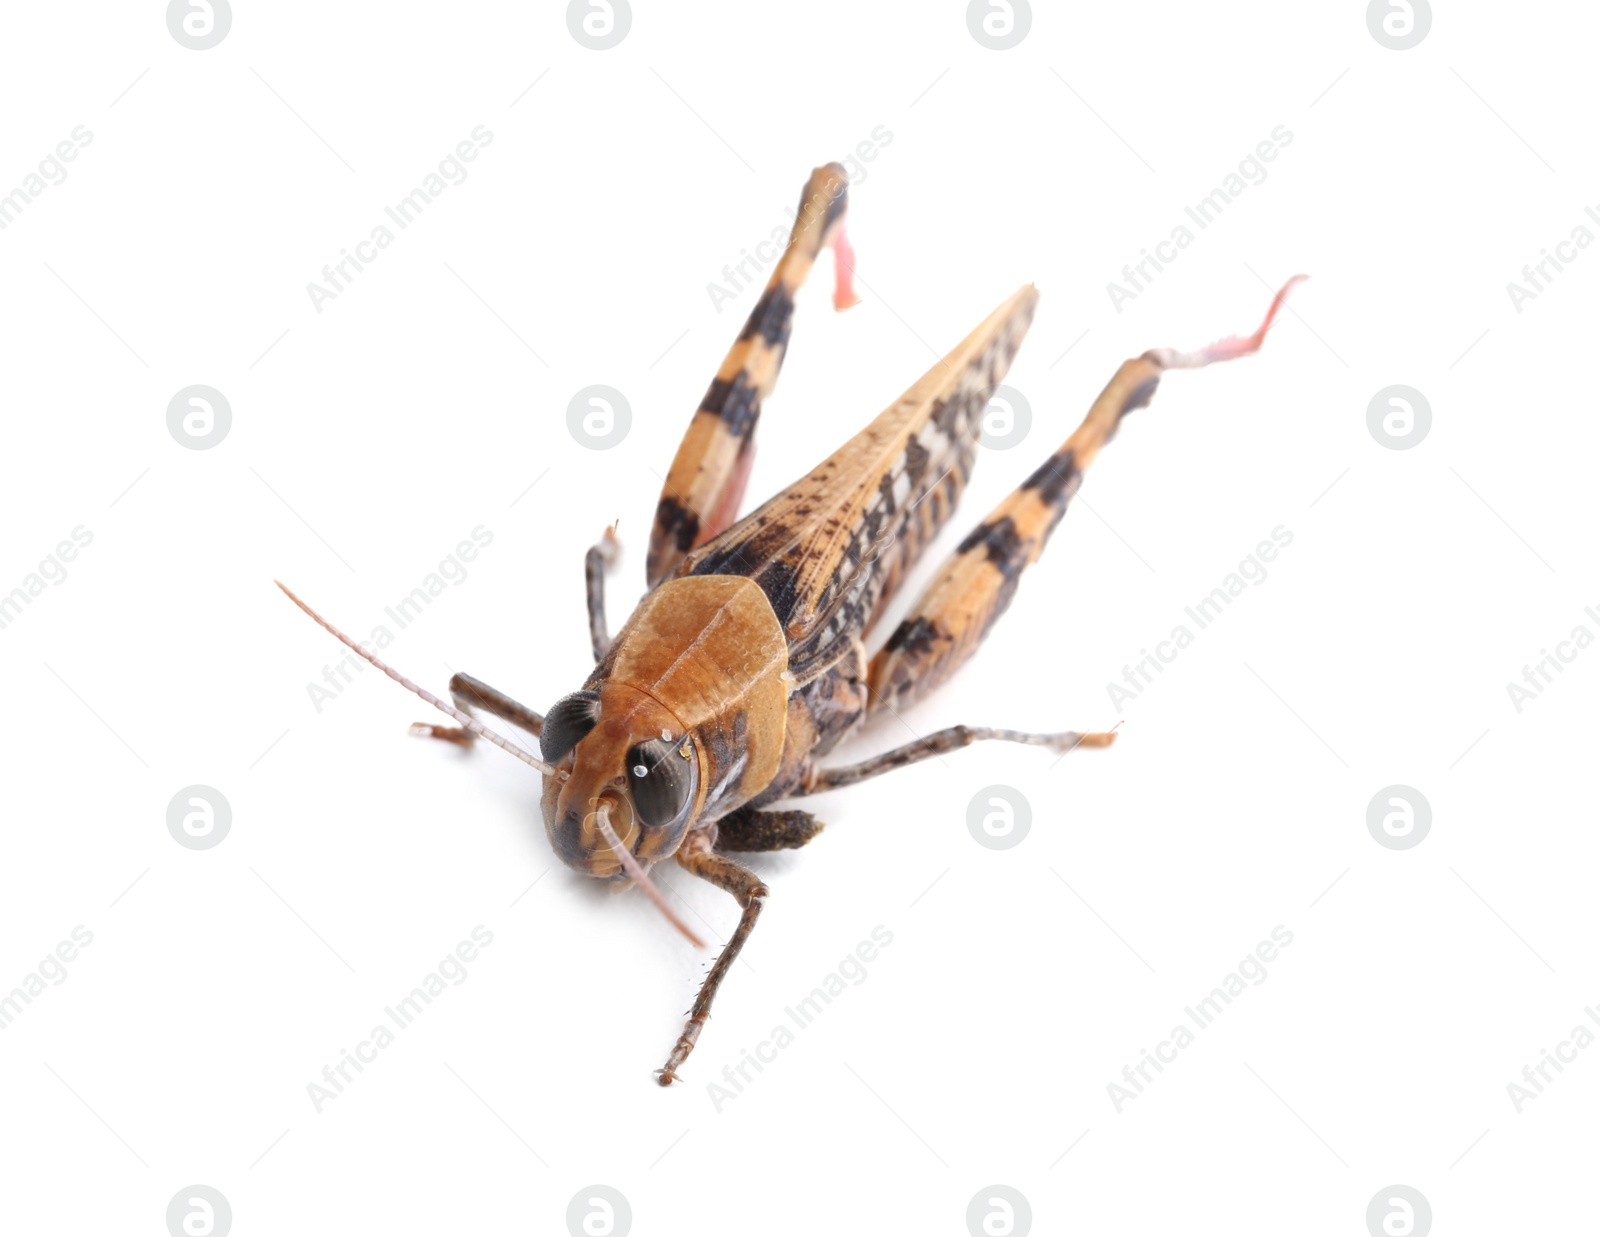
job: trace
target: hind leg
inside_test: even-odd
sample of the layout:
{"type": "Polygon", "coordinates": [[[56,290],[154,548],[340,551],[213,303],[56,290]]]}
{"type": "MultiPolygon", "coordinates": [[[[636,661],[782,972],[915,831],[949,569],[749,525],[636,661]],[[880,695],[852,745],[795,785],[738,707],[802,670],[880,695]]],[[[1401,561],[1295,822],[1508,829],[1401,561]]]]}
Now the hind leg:
{"type": "Polygon", "coordinates": [[[806,185],[790,238],[763,292],[701,402],[682,441],[664,483],[648,548],[647,581],[652,588],[673,571],[690,549],[711,539],[736,521],[753,461],[755,431],[763,400],[772,392],[785,355],[798,292],[824,246],[832,244],[836,258],[835,308],[844,309],[856,301],[849,285],[853,262],[845,237],[847,171],[837,163],[816,168],[806,185]]]}
{"type": "Polygon", "coordinates": [[[1258,350],[1293,280],[1276,295],[1262,325],[1253,336],[1225,340],[1192,353],[1158,348],[1124,363],[1094,402],[1082,424],[1018,489],[1000,503],[960,545],[869,665],[868,682],[871,695],[869,714],[901,710],[924,696],[969,659],[1012,600],[1023,571],[1037,561],[1099,450],[1113,437],[1124,415],[1148,405],[1165,370],[1197,367],[1250,354],[1258,350]]]}

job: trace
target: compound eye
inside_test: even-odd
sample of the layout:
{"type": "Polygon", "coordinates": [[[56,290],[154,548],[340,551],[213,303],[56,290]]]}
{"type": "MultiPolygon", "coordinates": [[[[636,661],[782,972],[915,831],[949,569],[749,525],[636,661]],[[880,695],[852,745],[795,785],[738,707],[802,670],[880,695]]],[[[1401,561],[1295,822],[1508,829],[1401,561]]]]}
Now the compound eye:
{"type": "Polygon", "coordinates": [[[698,768],[690,740],[685,738],[675,742],[661,739],[648,740],[631,747],[627,755],[627,774],[635,810],[643,823],[650,828],[664,826],[678,819],[688,806],[693,793],[698,768]]]}
{"type": "Polygon", "coordinates": [[[564,697],[555,704],[544,719],[539,740],[541,753],[546,762],[555,763],[564,758],[584,738],[597,722],[599,711],[599,693],[591,690],[580,690],[564,697]]]}

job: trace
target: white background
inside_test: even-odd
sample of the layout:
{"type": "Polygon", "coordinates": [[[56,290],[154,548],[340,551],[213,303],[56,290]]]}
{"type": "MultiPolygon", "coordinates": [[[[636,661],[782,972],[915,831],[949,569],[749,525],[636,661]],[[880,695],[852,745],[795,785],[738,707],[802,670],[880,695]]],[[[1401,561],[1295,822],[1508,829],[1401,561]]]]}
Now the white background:
{"type": "MultiPolygon", "coordinates": [[[[19,1231],[160,1233],[174,1192],[204,1182],[229,1198],[235,1233],[562,1232],[572,1195],[600,1182],[628,1197],[635,1232],[965,1232],[968,1200],[995,1182],[1026,1195],[1036,1231],[1363,1234],[1373,1194],[1400,1182],[1427,1196],[1440,1234],[1567,1229],[1591,1194],[1600,1052],[1586,1051],[1518,1114],[1505,1090],[1597,1002],[1590,695],[1600,654],[1586,651],[1519,713],[1505,689],[1600,603],[1592,552],[1594,290],[1600,259],[1586,252],[1518,313],[1505,285],[1580,224],[1597,198],[1590,75],[1596,16],[1584,6],[1449,5],[1412,51],[1381,47],[1358,4],[1042,5],[1016,49],[979,46],[959,4],[637,4],[626,40],[597,53],[570,36],[561,6],[240,4],[227,38],[207,52],[178,45],[158,3],[11,7],[0,54],[0,193],[13,189],[79,124],[94,140],[0,235],[6,411],[0,591],[10,591],[79,524],[94,540],[0,635],[8,802],[0,895],[0,990],[10,989],[80,923],[95,940],[0,1036],[7,1213],[19,1231]],[[626,551],[610,589],[615,624],[637,596],[660,473],[756,291],[716,311],[705,288],[784,219],[812,165],[844,155],[880,125],[892,135],[851,193],[864,303],[836,316],[824,264],[802,295],[787,367],[762,421],[752,500],[775,491],[849,436],[1023,281],[1044,297],[1011,379],[1035,414],[1027,442],[983,457],[964,506],[922,573],[1063,438],[1123,357],[1251,329],[1283,278],[1310,273],[1260,357],[1166,380],[1152,407],[1127,421],[988,646],[945,691],[842,753],[855,759],[957,721],[1044,730],[1125,725],[1108,753],[978,746],[815,802],[829,829],[805,851],[753,859],[774,896],[677,1088],[653,1085],[706,960],[634,895],[611,897],[557,865],[543,836],[533,773],[491,749],[466,755],[405,736],[427,708],[369,670],[318,712],[307,691],[341,652],[271,587],[275,575],[362,636],[480,524],[494,542],[387,652],[398,667],[441,692],[454,666],[544,709],[588,672],[581,553],[615,519],[626,551]],[[1106,1089],[1279,924],[1294,934],[1267,974],[1119,1113],[1106,1089]],[[1105,288],[1281,124],[1294,140],[1214,225],[1119,313],[1105,288]],[[425,214],[319,313],[305,289],[480,124],[494,140],[425,214]],[[494,943],[320,1115],[305,1090],[479,924],[494,943]],[[1280,524],[1294,543],[1134,701],[1114,706],[1106,689],[1280,524]],[[879,924],[894,944],[720,1112],[708,1089],[879,924]],[[567,401],[592,382],[626,394],[634,427],[611,451],[588,451],[566,432],[567,401]],[[194,382],[225,393],[234,423],[219,447],[188,451],[167,432],[167,401],[194,382]],[[215,850],[184,850],[165,827],[171,796],[197,782],[226,795],[234,823],[215,850]],[[1012,850],[983,849],[967,831],[967,801],[995,782],[1028,796],[1033,830],[1012,850]],[[1395,782],[1426,795],[1434,825],[1414,850],[1386,850],[1366,829],[1368,800],[1395,782]],[[1394,382],[1426,394],[1433,428],[1415,449],[1387,450],[1367,431],[1368,400],[1394,382]]],[[[738,913],[725,894],[661,873],[710,933],[725,937],[738,913]]]]}

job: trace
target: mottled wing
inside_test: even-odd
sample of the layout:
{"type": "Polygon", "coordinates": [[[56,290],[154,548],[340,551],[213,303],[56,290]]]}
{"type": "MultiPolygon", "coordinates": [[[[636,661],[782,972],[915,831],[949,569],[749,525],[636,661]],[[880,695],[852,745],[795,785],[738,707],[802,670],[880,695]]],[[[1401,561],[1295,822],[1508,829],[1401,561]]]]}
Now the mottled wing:
{"type": "Polygon", "coordinates": [[[707,544],[692,551],[678,568],[678,575],[727,574],[748,576],[765,591],[788,638],[791,671],[802,685],[827,669],[870,627],[904,575],[952,513],[973,467],[983,410],[1007,370],[1032,320],[1038,294],[1030,284],[1015,293],[875,420],[810,473],[707,544]]]}

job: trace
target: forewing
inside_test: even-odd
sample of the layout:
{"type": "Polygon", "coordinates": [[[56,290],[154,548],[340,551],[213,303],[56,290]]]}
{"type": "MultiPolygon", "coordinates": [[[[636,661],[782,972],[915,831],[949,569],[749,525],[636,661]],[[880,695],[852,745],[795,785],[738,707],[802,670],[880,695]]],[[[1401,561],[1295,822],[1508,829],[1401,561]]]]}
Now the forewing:
{"type": "Polygon", "coordinates": [[[802,684],[829,667],[871,625],[901,579],[953,511],[973,467],[982,414],[993,391],[1004,376],[1032,320],[1038,293],[1030,284],[1014,294],[868,426],[799,481],[684,559],[677,575],[726,574],[750,576],[767,595],[788,638],[790,670],[802,684]]]}

